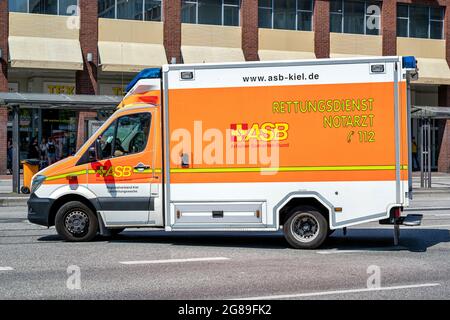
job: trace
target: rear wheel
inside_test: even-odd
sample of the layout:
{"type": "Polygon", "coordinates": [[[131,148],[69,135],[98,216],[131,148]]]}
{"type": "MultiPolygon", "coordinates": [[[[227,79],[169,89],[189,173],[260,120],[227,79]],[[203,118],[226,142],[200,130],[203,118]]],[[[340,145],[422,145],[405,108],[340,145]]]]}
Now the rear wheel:
{"type": "Polygon", "coordinates": [[[98,229],[98,221],[96,216],[90,208],[84,204],[78,201],[72,201],[63,205],[58,211],[55,218],[55,227],[59,235],[63,237],[65,240],[75,242],[83,242],[92,240],[96,236],[98,229]]]}
{"type": "Polygon", "coordinates": [[[287,241],[292,247],[302,249],[313,249],[319,247],[326,239],[328,235],[328,223],[324,216],[313,207],[295,207],[291,212],[283,227],[284,229],[284,234],[287,241]]]}

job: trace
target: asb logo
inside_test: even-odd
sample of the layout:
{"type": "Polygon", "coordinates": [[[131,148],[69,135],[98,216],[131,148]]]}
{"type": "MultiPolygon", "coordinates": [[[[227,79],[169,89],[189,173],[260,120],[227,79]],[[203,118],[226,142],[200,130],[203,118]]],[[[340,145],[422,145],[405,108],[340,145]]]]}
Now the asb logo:
{"type": "Polygon", "coordinates": [[[96,176],[99,177],[115,177],[113,178],[130,177],[132,174],[132,167],[130,166],[108,166],[110,167],[99,166],[96,170],[96,176]]]}
{"type": "Polygon", "coordinates": [[[247,142],[251,140],[262,141],[266,142],[277,141],[282,141],[288,138],[289,123],[276,123],[266,122],[261,124],[256,123],[250,126],[246,123],[231,124],[231,134],[233,141],[238,142],[247,142]]]}

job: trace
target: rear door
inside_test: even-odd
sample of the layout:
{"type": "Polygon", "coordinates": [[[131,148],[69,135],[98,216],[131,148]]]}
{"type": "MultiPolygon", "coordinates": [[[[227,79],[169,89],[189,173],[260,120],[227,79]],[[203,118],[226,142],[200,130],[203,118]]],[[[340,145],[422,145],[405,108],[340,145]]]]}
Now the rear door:
{"type": "MultiPolygon", "coordinates": [[[[149,224],[149,216],[155,210],[154,199],[158,194],[154,192],[155,188],[152,184],[156,181],[160,183],[158,177],[155,176],[154,165],[154,146],[153,142],[155,129],[156,111],[149,108],[122,112],[99,136],[101,151],[101,160],[89,164],[89,189],[95,193],[101,208],[101,214],[107,226],[136,226],[149,224]]],[[[153,218],[151,225],[157,223],[153,218]]]]}

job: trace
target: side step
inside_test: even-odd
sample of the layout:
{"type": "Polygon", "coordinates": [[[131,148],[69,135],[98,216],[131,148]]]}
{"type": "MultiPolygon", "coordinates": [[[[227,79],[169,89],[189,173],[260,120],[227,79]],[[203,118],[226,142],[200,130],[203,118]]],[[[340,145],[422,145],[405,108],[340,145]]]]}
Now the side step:
{"type": "Polygon", "coordinates": [[[394,225],[415,226],[420,226],[423,218],[423,214],[408,214],[408,215],[397,218],[398,219],[391,218],[380,220],[379,223],[383,225],[394,225]]]}
{"type": "Polygon", "coordinates": [[[421,214],[409,214],[405,217],[400,217],[402,220],[400,224],[407,226],[420,226],[422,221],[423,215],[421,214]]]}

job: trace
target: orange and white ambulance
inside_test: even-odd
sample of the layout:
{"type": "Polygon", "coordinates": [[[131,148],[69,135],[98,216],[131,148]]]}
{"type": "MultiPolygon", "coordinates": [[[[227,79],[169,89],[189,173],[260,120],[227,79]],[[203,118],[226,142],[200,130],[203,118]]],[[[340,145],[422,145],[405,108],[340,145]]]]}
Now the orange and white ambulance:
{"type": "Polygon", "coordinates": [[[115,112],[81,148],[76,154],[39,172],[33,179],[28,218],[31,222],[46,226],[55,226],[58,233],[67,241],[89,241],[98,234],[109,235],[120,232],[126,228],[153,228],[168,231],[283,231],[288,242],[295,248],[317,248],[333,230],[372,221],[398,225],[420,225],[420,216],[401,217],[401,211],[409,202],[409,120],[408,77],[417,72],[414,57],[360,57],[362,58],[208,64],[165,65],[160,69],[145,69],[129,85],[127,94],[115,112]]]}

